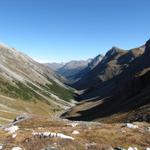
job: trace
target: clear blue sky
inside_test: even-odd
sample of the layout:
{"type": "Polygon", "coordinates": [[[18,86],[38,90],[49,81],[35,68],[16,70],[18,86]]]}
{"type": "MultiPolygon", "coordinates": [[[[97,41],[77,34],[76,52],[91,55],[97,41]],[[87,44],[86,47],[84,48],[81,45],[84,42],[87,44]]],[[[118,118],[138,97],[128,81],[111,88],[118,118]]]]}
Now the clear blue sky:
{"type": "Polygon", "coordinates": [[[105,54],[105,52],[113,46],[120,47],[126,49],[132,48],[141,45],[150,38],[150,0],[0,0],[0,41],[18,49],[39,61],[44,62],[59,62],[77,59],[86,59],[95,56],[100,53],[105,54]]]}

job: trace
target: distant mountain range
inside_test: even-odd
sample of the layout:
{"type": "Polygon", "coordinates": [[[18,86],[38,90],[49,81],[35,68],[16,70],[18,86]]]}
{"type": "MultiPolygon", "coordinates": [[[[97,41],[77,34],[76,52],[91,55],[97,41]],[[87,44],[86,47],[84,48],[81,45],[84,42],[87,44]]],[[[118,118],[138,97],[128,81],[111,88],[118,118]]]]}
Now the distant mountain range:
{"type": "Polygon", "coordinates": [[[46,66],[47,66],[51,69],[57,74],[63,77],[64,79],[63,81],[66,83],[72,83],[76,81],[76,80],[75,76],[81,71],[88,66],[88,65],[91,60],[90,59],[88,60],[72,61],[65,63],[47,63],[46,66]]]}
{"type": "Polygon", "coordinates": [[[48,63],[44,65],[48,66],[51,69],[57,74],[63,77],[64,77],[65,81],[65,83],[71,84],[76,82],[83,76],[85,76],[83,75],[97,66],[97,64],[101,61],[103,57],[102,55],[99,55],[97,56],[93,59],[81,60],[78,61],[76,60],[65,63],[48,63]]]}

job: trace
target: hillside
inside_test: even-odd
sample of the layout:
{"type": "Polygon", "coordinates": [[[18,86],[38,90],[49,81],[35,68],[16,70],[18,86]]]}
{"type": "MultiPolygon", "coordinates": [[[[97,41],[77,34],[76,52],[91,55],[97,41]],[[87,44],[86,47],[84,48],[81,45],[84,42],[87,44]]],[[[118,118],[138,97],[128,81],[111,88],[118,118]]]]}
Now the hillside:
{"type": "Polygon", "coordinates": [[[150,113],[149,115],[150,102],[149,98],[150,92],[150,79],[149,81],[150,75],[149,71],[150,67],[149,55],[150,47],[150,40],[144,46],[127,51],[114,47],[108,51],[101,62],[87,76],[83,77],[84,79],[76,83],[75,85],[77,89],[84,90],[84,92],[80,94],[77,98],[81,101],[78,105],[74,107],[64,114],[63,113],[63,117],[68,118],[72,120],[97,120],[106,122],[139,121],[150,121],[150,113]]]}
{"type": "Polygon", "coordinates": [[[0,115],[0,124],[6,121],[13,119],[17,114],[26,112],[27,113],[50,115],[52,113],[56,111],[63,110],[66,108],[70,107],[70,102],[73,97],[73,92],[67,87],[57,79],[57,75],[51,70],[47,67],[35,61],[29,57],[25,55],[14,49],[4,45],[0,45],[0,110],[1,108],[0,115]]]}
{"type": "Polygon", "coordinates": [[[129,64],[130,63],[137,57],[143,54],[143,47],[141,47],[127,51],[116,47],[112,47],[106,54],[103,58],[102,56],[101,59],[95,66],[96,67],[91,68],[90,71],[83,76],[82,77],[81,79],[72,85],[74,87],[78,89],[78,90],[82,90],[90,88],[94,86],[96,86],[101,82],[109,80],[115,76],[121,73],[129,64]]]}

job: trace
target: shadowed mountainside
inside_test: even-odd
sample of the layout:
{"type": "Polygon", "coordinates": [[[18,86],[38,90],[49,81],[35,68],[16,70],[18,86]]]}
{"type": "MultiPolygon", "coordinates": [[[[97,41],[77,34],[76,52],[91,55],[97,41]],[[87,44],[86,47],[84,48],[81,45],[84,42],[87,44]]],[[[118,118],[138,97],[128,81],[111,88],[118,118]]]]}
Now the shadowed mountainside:
{"type": "Polygon", "coordinates": [[[62,117],[68,118],[72,120],[99,120],[108,122],[119,121],[150,121],[150,85],[150,59],[149,61],[150,55],[150,40],[144,46],[134,49],[127,51],[122,50],[115,47],[108,51],[101,62],[82,80],[73,85],[79,90],[86,90],[82,94],[77,97],[81,102],[76,106],[69,110],[69,111],[62,115],[62,117]]]}

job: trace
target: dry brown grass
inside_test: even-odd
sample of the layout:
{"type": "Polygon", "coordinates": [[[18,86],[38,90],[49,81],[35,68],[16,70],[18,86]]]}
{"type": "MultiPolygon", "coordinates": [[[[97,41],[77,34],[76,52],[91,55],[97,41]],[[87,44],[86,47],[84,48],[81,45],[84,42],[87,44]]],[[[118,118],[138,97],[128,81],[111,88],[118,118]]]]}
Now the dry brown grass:
{"type": "Polygon", "coordinates": [[[34,102],[24,101],[17,99],[17,100],[15,99],[0,95],[0,118],[0,124],[4,124],[9,122],[9,119],[13,120],[15,117],[23,113],[27,113],[32,115],[36,115],[48,117],[52,117],[57,113],[53,110],[58,108],[57,107],[52,105],[50,106],[45,103],[41,101],[34,102]],[[6,118],[6,120],[3,120],[3,118],[6,118]],[[7,120],[8,118],[8,122],[7,120]]]}
{"type": "Polygon", "coordinates": [[[150,146],[150,133],[146,130],[149,125],[148,123],[136,123],[139,127],[139,129],[130,129],[126,127],[125,127],[121,124],[97,124],[79,123],[79,125],[73,128],[72,126],[68,125],[69,121],[57,120],[49,120],[51,119],[38,116],[35,116],[29,120],[24,121],[18,124],[20,128],[21,129],[17,132],[17,136],[14,140],[10,135],[8,135],[4,132],[0,132],[0,136],[5,135],[3,142],[6,143],[6,149],[11,149],[9,148],[13,145],[17,145],[23,148],[25,148],[25,150],[39,150],[46,147],[53,146],[57,148],[59,150],[83,150],[87,149],[92,150],[105,150],[112,146],[113,147],[119,147],[128,148],[129,146],[136,147],[140,150],[142,150],[149,146],[150,146]],[[53,138],[47,139],[35,137],[32,134],[33,131],[40,132],[46,132],[44,131],[52,132],[58,132],[71,136],[75,138],[75,140],[66,140],[58,138],[53,138]],[[72,131],[75,131],[73,130],[77,130],[81,133],[78,135],[72,135],[72,131]],[[92,143],[97,143],[95,144],[92,143]],[[89,144],[88,146],[86,145],[89,144]]]}

